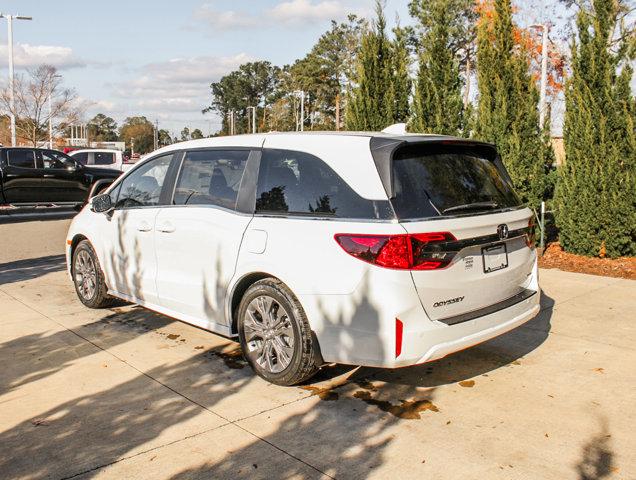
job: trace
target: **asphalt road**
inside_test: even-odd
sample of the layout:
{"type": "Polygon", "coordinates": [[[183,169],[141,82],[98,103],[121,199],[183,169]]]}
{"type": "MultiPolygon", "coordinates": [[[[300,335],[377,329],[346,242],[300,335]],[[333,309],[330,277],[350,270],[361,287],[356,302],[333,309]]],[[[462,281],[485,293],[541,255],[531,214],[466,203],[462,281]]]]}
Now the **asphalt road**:
{"type": "Polygon", "coordinates": [[[535,320],[501,337],[430,364],[395,370],[328,366],[309,385],[285,388],[268,384],[251,373],[234,342],[131,305],[98,311],[85,309],[77,299],[65,271],[62,255],[67,222],[46,221],[0,225],[0,366],[0,479],[127,478],[216,479],[220,478],[535,479],[633,479],[636,471],[636,317],[636,281],[542,270],[543,310],[535,320]]]}
{"type": "Polygon", "coordinates": [[[63,219],[47,218],[40,217],[40,220],[31,220],[25,221],[21,219],[4,220],[0,217],[0,264],[18,260],[63,254],[66,236],[71,220],[67,218],[63,219]]]}

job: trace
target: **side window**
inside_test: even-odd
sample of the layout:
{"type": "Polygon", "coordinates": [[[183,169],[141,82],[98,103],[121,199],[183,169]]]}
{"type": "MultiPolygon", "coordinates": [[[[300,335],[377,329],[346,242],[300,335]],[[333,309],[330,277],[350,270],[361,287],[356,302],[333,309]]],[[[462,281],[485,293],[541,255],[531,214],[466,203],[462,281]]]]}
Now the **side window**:
{"type": "Polygon", "coordinates": [[[357,194],[332,168],[315,156],[301,152],[281,150],[264,150],[260,165],[256,201],[256,211],[260,213],[282,213],[343,218],[370,219],[384,219],[392,217],[388,201],[377,201],[365,199],[357,194]]]}
{"type": "Polygon", "coordinates": [[[30,150],[7,150],[8,165],[21,168],[35,168],[35,155],[34,151],[30,150]]]}
{"type": "Polygon", "coordinates": [[[93,164],[98,165],[111,165],[115,163],[114,154],[111,152],[93,152],[94,160],[93,164]]]}
{"type": "Polygon", "coordinates": [[[80,164],[83,165],[87,165],[88,163],[88,152],[81,152],[71,156],[80,164]]]}
{"type": "Polygon", "coordinates": [[[249,154],[248,150],[202,150],[187,152],[184,158],[176,188],[173,203],[177,205],[216,205],[231,209],[236,207],[238,192],[249,154]]]}
{"type": "Polygon", "coordinates": [[[62,154],[58,152],[50,151],[41,151],[42,162],[45,169],[60,169],[75,168],[76,165],[73,159],[62,154]]]}
{"type": "Polygon", "coordinates": [[[163,184],[173,155],[169,154],[151,160],[146,163],[124,178],[118,187],[114,188],[118,193],[114,208],[127,208],[158,205],[163,184]]]}

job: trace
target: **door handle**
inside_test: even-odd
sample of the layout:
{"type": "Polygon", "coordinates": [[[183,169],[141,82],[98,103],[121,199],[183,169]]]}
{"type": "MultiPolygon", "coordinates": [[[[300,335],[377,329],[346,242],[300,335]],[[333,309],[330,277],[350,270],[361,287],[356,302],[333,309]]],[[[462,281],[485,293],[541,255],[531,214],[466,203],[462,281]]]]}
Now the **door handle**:
{"type": "Polygon", "coordinates": [[[157,231],[164,233],[173,233],[176,229],[172,223],[168,222],[163,223],[157,227],[157,231]]]}
{"type": "Polygon", "coordinates": [[[141,232],[148,232],[152,230],[152,228],[149,223],[145,221],[140,221],[137,226],[137,230],[141,232]]]}
{"type": "Polygon", "coordinates": [[[53,174],[45,174],[44,173],[43,178],[53,178],[56,176],[53,174]]]}

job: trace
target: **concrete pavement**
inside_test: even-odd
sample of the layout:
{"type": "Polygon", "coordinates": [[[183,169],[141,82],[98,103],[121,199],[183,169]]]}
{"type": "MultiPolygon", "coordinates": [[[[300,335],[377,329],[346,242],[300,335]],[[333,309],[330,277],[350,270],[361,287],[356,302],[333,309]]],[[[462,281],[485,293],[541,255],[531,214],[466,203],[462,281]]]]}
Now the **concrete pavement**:
{"type": "Polygon", "coordinates": [[[532,322],[490,342],[426,365],[396,370],[328,366],[307,386],[286,388],[271,385],[254,376],[240,356],[236,343],[131,305],[98,312],[81,306],[63,269],[62,242],[53,238],[66,227],[62,221],[0,226],[3,245],[0,272],[0,478],[369,478],[565,479],[634,478],[636,470],[636,372],[636,281],[542,270],[543,312],[532,322]],[[17,225],[29,235],[25,241],[8,241],[17,225]]]}

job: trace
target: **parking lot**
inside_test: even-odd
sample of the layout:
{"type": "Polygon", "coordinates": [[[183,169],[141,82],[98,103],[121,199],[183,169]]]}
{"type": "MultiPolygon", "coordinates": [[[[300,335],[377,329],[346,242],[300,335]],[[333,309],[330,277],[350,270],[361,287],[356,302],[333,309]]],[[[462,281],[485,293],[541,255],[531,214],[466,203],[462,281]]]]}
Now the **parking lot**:
{"type": "Polygon", "coordinates": [[[428,364],[395,370],[329,365],[307,386],[281,388],[257,378],[242,359],[237,343],[127,304],[102,311],[87,310],[77,299],[64,269],[63,246],[68,219],[0,224],[0,443],[0,478],[396,478],[565,479],[634,478],[636,467],[636,321],[636,281],[542,270],[543,310],[537,318],[520,328],[484,344],[428,364]]]}

